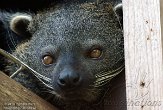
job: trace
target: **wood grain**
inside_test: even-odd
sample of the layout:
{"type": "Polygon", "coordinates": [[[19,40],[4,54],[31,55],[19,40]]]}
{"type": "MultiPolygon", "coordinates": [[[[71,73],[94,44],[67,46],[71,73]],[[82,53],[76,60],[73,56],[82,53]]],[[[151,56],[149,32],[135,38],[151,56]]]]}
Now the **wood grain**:
{"type": "Polygon", "coordinates": [[[126,77],[126,82],[127,102],[127,110],[163,110],[163,69],[162,46],[161,34],[160,17],[160,0],[123,0],[123,5],[124,17],[123,15],[124,23],[124,43],[125,47],[126,77]]]}
{"type": "Polygon", "coordinates": [[[30,91],[28,90],[24,87],[7,76],[1,72],[0,73],[0,109],[5,110],[57,110],[54,106],[45,101],[30,91]]]}

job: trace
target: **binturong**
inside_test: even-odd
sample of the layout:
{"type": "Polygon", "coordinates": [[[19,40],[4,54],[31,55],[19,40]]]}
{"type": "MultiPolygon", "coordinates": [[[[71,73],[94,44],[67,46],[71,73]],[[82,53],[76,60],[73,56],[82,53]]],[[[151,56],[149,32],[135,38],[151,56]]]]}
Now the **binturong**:
{"type": "MultiPolygon", "coordinates": [[[[47,81],[39,80],[32,74],[28,71],[24,70],[13,78],[19,82],[23,85],[50,102],[55,105],[64,110],[103,110],[97,107],[93,107],[94,103],[101,103],[99,102],[107,90],[108,85],[110,81],[124,70],[124,53],[123,40],[122,17],[122,6],[121,2],[116,1],[116,2],[108,0],[99,1],[93,0],[69,0],[65,1],[59,1],[52,5],[48,8],[38,12],[36,15],[24,14],[19,13],[11,16],[10,24],[10,28],[16,33],[22,36],[26,36],[28,40],[20,44],[12,54],[22,61],[30,67],[46,78],[51,79],[47,81]]],[[[15,64],[10,62],[6,68],[11,74],[19,67],[15,64]]]]}

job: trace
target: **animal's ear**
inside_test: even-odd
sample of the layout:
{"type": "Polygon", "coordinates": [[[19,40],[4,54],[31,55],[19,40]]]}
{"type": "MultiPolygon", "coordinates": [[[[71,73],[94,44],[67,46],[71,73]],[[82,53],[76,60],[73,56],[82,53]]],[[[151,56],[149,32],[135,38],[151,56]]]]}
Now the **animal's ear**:
{"type": "Polygon", "coordinates": [[[19,14],[21,13],[17,14],[16,14],[11,17],[10,26],[11,30],[17,34],[24,37],[30,37],[31,36],[28,30],[28,26],[32,19],[32,16],[31,15],[23,14],[19,14]]]}
{"type": "Polygon", "coordinates": [[[114,8],[114,10],[122,26],[123,24],[123,8],[122,3],[117,4],[114,8]]]}

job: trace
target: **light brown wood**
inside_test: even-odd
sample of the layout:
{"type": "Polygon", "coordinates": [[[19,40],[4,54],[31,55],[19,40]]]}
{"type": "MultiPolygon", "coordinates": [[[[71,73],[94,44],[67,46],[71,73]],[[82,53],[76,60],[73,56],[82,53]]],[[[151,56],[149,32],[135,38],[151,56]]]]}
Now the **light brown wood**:
{"type": "Polygon", "coordinates": [[[163,110],[163,69],[162,46],[161,36],[160,15],[160,0],[123,0],[123,5],[124,17],[123,15],[124,23],[124,43],[125,47],[126,77],[126,82],[127,102],[127,110],[163,110]]]}
{"type": "Polygon", "coordinates": [[[35,94],[28,90],[24,87],[7,76],[1,72],[0,73],[0,110],[58,110],[55,107],[39,97],[40,96],[35,95],[35,94]]]}

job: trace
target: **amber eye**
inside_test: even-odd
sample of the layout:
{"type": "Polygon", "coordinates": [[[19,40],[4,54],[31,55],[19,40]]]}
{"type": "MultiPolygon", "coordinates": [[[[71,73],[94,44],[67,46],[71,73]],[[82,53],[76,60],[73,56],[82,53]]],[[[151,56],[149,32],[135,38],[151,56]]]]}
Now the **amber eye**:
{"type": "Polygon", "coordinates": [[[43,60],[43,62],[45,65],[49,65],[53,63],[54,61],[52,60],[54,60],[52,56],[48,55],[45,55],[42,60],[43,60]]]}
{"type": "Polygon", "coordinates": [[[89,56],[94,59],[100,58],[102,54],[102,50],[100,49],[94,49],[90,51],[89,56]]]}

